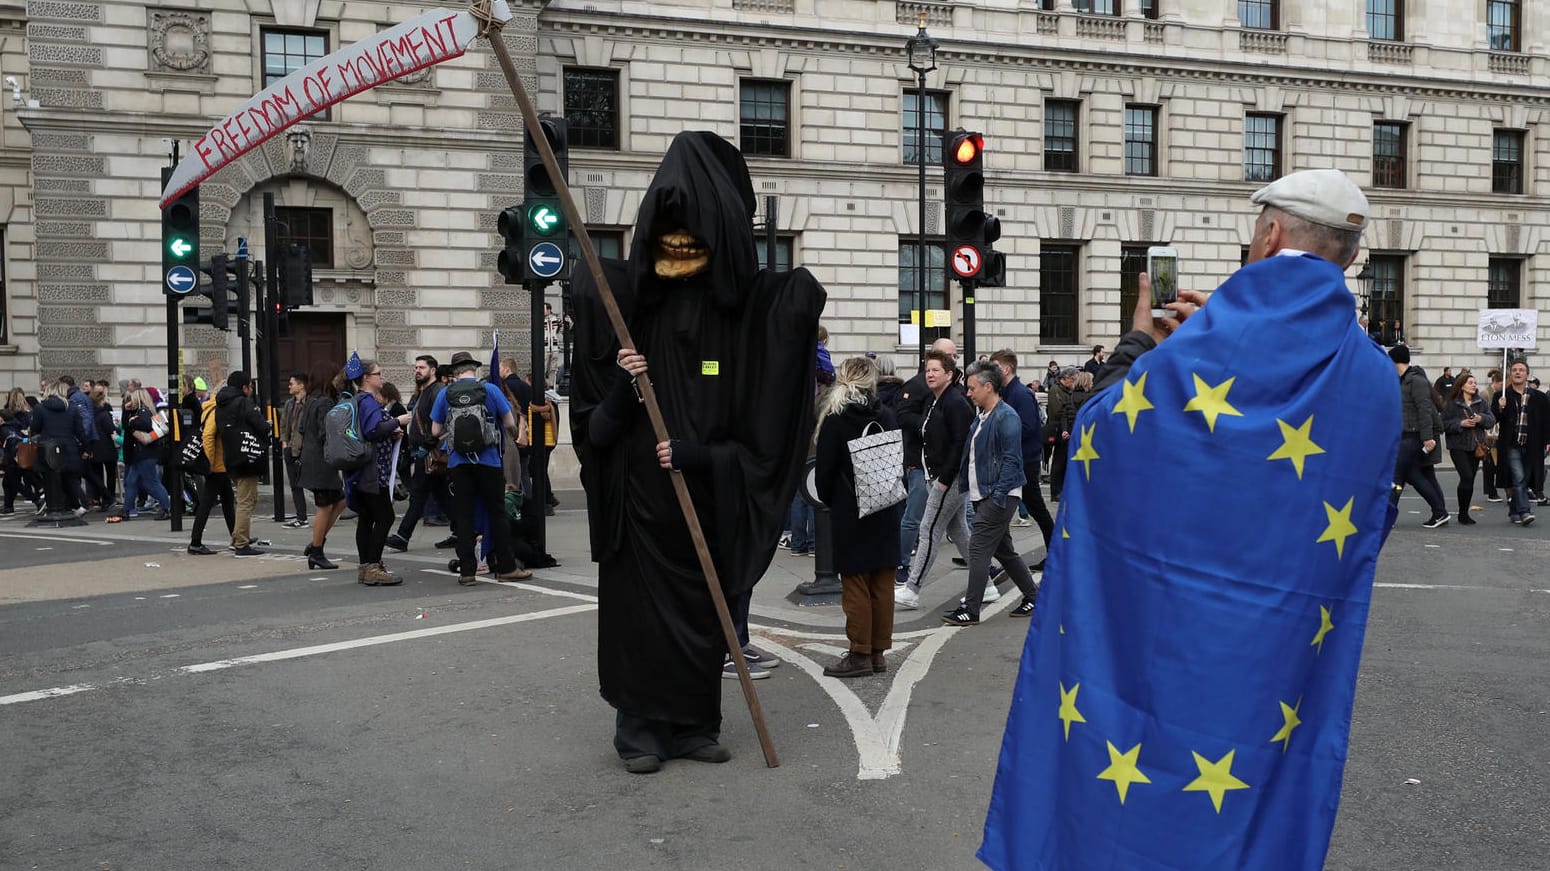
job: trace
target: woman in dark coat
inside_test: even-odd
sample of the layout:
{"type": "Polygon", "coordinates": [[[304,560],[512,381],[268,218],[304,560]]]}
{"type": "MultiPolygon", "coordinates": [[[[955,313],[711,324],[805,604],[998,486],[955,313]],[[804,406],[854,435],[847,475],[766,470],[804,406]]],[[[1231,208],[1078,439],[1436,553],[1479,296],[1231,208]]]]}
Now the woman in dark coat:
{"type": "Polygon", "coordinates": [[[68,385],[57,381],[49,385],[43,399],[34,411],[30,429],[32,440],[38,443],[44,470],[48,513],[74,512],[78,516],[85,513],[79,497],[84,466],[81,455],[85,434],[82,420],[70,407],[66,399],[68,385]]]}
{"type": "Polygon", "coordinates": [[[830,511],[835,571],[842,577],[842,600],[850,651],[824,670],[825,675],[847,679],[886,671],[884,652],[891,647],[894,605],[893,592],[900,547],[898,530],[902,517],[903,502],[862,517],[858,516],[853,465],[847,443],[866,434],[899,429],[893,411],[877,401],[878,370],[870,359],[859,357],[846,360],[837,370],[835,384],[823,397],[816,437],[817,446],[815,480],[819,496],[830,511]]]}
{"type": "Polygon", "coordinates": [[[1459,476],[1457,495],[1459,508],[1458,518],[1460,525],[1472,525],[1476,523],[1469,514],[1476,473],[1484,453],[1487,430],[1496,423],[1496,418],[1487,400],[1479,394],[1477,379],[1466,371],[1456,381],[1444,405],[1443,416],[1446,443],[1453,465],[1459,476]]]}
{"type": "Polygon", "coordinates": [[[314,365],[308,382],[310,393],[300,425],[303,447],[299,467],[299,486],[312,492],[315,508],[312,520],[312,542],[305,548],[309,569],[331,570],[338,568],[324,554],[328,534],[346,507],[340,473],[324,461],[324,418],[337,402],[339,394],[338,383],[342,373],[339,364],[330,361],[314,365]]]}
{"type": "Polygon", "coordinates": [[[88,487],[92,492],[96,510],[107,512],[117,499],[119,453],[115,437],[117,429],[104,386],[94,386],[90,394],[94,426],[97,438],[86,448],[91,456],[86,471],[88,487]]]}
{"type": "Polygon", "coordinates": [[[409,419],[407,412],[398,417],[389,415],[383,389],[385,377],[379,363],[374,360],[360,361],[353,355],[346,369],[346,377],[352,376],[360,436],[368,445],[372,459],[363,467],[346,474],[344,481],[346,504],[358,514],[356,538],[359,567],[358,582],[371,586],[402,584],[402,577],[387,571],[382,561],[386,540],[390,534],[394,514],[391,497],[392,453],[394,442],[402,437],[402,431],[409,419]]]}

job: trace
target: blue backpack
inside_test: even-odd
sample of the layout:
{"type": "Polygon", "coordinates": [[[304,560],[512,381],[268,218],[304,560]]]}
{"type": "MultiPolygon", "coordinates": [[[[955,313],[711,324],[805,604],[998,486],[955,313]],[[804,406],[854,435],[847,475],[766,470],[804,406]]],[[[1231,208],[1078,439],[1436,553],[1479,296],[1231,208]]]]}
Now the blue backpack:
{"type": "Polygon", "coordinates": [[[332,468],[344,472],[352,472],[365,466],[371,461],[371,452],[361,435],[357,399],[348,393],[341,393],[338,402],[325,414],[323,455],[325,463],[332,468]]]}

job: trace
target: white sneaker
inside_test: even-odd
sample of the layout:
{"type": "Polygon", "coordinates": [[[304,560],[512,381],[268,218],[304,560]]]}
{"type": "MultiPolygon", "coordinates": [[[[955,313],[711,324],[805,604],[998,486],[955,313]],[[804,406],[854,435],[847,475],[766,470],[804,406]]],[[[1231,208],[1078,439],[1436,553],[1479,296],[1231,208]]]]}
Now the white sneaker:
{"type": "MultiPolygon", "coordinates": [[[[990,582],[985,589],[982,599],[982,604],[988,604],[999,599],[1001,595],[994,582],[990,582]]],[[[960,597],[960,605],[966,605],[966,597],[960,597]]]]}
{"type": "Polygon", "coordinates": [[[1027,527],[1033,525],[1032,517],[1018,516],[1011,521],[1011,526],[1018,527],[1027,527]]]}
{"type": "Polygon", "coordinates": [[[918,592],[906,586],[896,588],[894,592],[895,603],[897,607],[909,610],[914,610],[919,608],[919,597],[918,592]]]}

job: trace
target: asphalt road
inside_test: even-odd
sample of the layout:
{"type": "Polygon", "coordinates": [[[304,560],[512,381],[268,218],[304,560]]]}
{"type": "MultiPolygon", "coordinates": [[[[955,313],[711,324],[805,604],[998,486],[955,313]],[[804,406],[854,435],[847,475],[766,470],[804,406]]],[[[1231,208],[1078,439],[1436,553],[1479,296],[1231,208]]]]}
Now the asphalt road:
{"type": "MultiPolygon", "coordinates": [[[[302,537],[262,521],[254,531],[276,540],[269,558],[187,557],[163,524],[94,525],[35,537],[17,521],[0,522],[0,869],[420,868],[665,869],[972,869],[1026,622],[998,614],[973,630],[936,629],[935,614],[959,592],[965,574],[944,566],[924,592],[922,611],[902,614],[888,675],[854,683],[819,678],[816,672],[843,643],[837,607],[797,608],[784,595],[812,571],[812,561],[780,554],[754,600],[758,639],[787,661],[757,686],[781,764],[767,769],[735,683],[724,683],[724,742],[736,755],[726,766],[677,761],[650,778],[624,774],[610,744],[614,712],[596,695],[594,579],[584,553],[584,514],[564,509],[552,520],[550,549],[564,564],[520,585],[456,586],[425,530],[409,554],[388,559],[409,581],[399,588],[364,589],[350,571],[310,572],[297,557],[302,537]]],[[[1481,503],[1479,526],[1421,530],[1422,514],[1404,514],[1382,557],[1359,686],[1344,792],[1328,869],[1550,869],[1550,689],[1547,684],[1550,531],[1507,525],[1504,506],[1481,503]]],[[[351,530],[341,528],[329,550],[345,556],[351,530]]]]}

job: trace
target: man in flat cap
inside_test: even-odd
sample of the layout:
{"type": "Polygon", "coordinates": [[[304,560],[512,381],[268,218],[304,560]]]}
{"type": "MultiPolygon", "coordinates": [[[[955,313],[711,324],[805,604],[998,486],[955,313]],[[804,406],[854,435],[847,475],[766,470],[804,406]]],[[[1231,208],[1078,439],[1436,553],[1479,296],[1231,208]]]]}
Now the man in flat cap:
{"type": "Polygon", "coordinates": [[[1340,793],[1358,665],[1378,552],[1395,519],[1390,500],[1401,424],[1398,383],[1391,363],[1360,327],[1344,273],[1356,256],[1370,210],[1362,192],[1339,171],[1295,172],[1258,191],[1248,261],[1210,297],[1184,290],[1167,317],[1153,319],[1148,279],[1143,273],[1132,330],[1120,340],[1070,428],[1072,455],[1011,712],[979,857],[994,869],[1089,867],[1101,855],[1115,867],[1322,869],[1340,793]]]}

